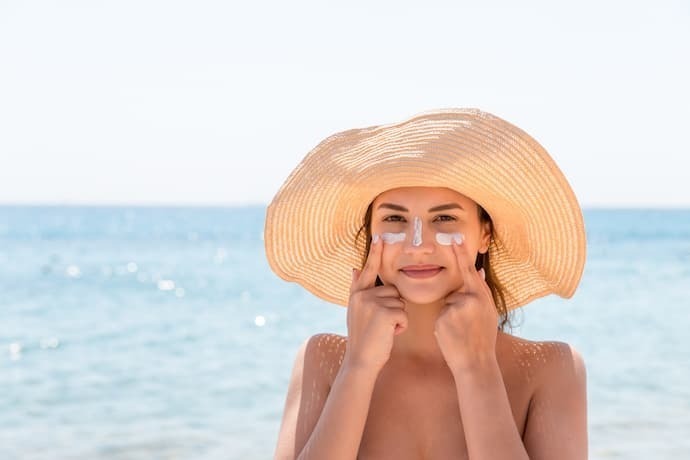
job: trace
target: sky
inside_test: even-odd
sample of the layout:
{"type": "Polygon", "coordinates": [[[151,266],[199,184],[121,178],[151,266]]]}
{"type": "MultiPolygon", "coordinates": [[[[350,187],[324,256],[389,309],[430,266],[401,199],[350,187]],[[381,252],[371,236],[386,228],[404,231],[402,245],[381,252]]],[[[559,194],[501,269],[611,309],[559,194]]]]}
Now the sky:
{"type": "Polygon", "coordinates": [[[444,107],[477,107],[510,121],[534,136],[549,152],[568,179],[583,207],[690,207],[690,3],[686,0],[634,1],[413,1],[288,2],[174,1],[20,1],[0,0],[0,204],[235,205],[266,204],[306,153],[328,135],[348,129],[397,122],[423,111],[444,107]]]}

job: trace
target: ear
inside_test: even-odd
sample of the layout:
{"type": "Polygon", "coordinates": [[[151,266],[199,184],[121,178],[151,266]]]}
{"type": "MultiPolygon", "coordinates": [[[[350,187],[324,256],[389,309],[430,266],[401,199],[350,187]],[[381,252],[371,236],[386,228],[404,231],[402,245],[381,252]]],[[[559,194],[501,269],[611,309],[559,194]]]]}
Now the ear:
{"type": "Polygon", "coordinates": [[[491,239],[491,223],[487,221],[481,224],[480,238],[479,253],[486,253],[490,245],[491,239]]]}

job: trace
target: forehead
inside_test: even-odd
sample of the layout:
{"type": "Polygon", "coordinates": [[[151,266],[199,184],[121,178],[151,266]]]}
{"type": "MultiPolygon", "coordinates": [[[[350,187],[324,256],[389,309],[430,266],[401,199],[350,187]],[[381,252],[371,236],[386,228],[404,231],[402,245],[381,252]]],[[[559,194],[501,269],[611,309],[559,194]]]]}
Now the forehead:
{"type": "Polygon", "coordinates": [[[467,210],[476,208],[476,204],[473,200],[460,193],[450,189],[441,187],[403,187],[389,190],[380,194],[373,202],[374,210],[379,203],[388,203],[401,205],[407,207],[414,207],[418,205],[424,207],[431,207],[444,204],[457,203],[467,210]]]}

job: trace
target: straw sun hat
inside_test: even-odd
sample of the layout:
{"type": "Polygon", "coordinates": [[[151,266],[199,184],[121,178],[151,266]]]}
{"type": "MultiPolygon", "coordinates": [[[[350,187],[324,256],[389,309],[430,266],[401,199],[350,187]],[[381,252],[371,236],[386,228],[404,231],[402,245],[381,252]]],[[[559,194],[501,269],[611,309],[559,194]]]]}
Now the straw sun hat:
{"type": "Polygon", "coordinates": [[[352,268],[361,268],[365,248],[363,240],[355,241],[368,206],[379,194],[392,188],[415,186],[448,187],[468,197],[483,207],[492,218],[495,233],[488,251],[494,276],[505,288],[506,309],[511,310],[552,292],[567,299],[573,295],[582,276],[586,254],[586,239],[582,213],[575,195],[560,169],[541,145],[519,128],[491,114],[474,109],[447,109],[420,114],[400,123],[349,130],[330,136],[315,147],[288,177],[267,209],[264,237],[267,257],[271,268],[284,280],[297,282],[321,299],[341,305],[348,304],[352,268]]]}

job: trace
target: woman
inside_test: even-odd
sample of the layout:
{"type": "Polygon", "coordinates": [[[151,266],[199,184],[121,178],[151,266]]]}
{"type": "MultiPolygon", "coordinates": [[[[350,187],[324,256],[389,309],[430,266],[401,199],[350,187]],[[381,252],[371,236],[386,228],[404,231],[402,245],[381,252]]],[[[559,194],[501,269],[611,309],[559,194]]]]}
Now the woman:
{"type": "Polygon", "coordinates": [[[523,131],[499,118],[477,110],[454,109],[425,113],[398,124],[348,131],[331,136],[312,150],[287,180],[267,210],[265,238],[267,256],[273,270],[286,280],[296,281],[321,298],[347,306],[347,337],[323,333],[308,339],[298,353],[288,391],[275,457],[279,459],[456,459],[581,459],[587,457],[586,385],[584,362],[576,350],[562,342],[531,342],[503,332],[510,311],[550,292],[571,298],[581,278],[587,249],[581,210],[567,180],[544,149],[523,131]]]}

